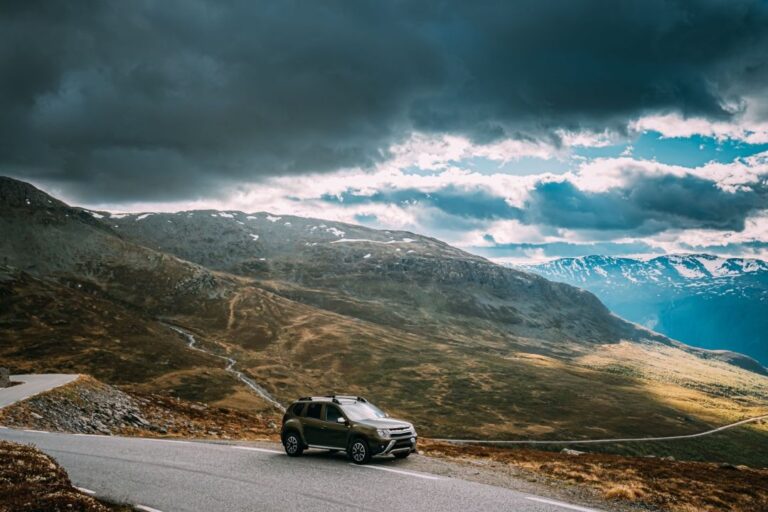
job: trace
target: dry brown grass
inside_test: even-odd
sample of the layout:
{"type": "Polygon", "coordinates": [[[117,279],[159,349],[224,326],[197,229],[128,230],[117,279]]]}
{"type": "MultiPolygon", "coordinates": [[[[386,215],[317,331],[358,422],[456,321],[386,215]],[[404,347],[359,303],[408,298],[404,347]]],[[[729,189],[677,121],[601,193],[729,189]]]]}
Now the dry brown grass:
{"type": "Polygon", "coordinates": [[[602,493],[605,498],[611,500],[621,500],[634,502],[639,501],[648,496],[647,490],[641,485],[636,483],[626,484],[612,484],[608,483],[603,486],[602,493]]]}
{"type": "Polygon", "coordinates": [[[4,441],[0,441],[0,512],[103,512],[131,510],[130,507],[106,505],[74,488],[71,483],[67,474],[52,458],[32,447],[4,441]]]}
{"type": "Polygon", "coordinates": [[[481,446],[458,446],[424,439],[419,449],[427,455],[443,457],[461,461],[488,460],[520,468],[556,481],[585,486],[597,491],[606,499],[635,503],[671,512],[713,512],[717,511],[740,512],[768,511],[768,469],[756,469],[711,463],[677,461],[657,458],[635,457],[588,453],[576,456],[538,450],[481,446]]]}

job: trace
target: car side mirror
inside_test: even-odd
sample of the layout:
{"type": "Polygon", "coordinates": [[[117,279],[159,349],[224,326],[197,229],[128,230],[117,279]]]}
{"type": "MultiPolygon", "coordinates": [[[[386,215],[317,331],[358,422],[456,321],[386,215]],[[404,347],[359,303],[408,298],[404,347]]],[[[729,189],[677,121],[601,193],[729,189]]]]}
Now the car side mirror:
{"type": "Polygon", "coordinates": [[[337,418],[336,422],[340,424],[347,424],[347,420],[343,417],[338,417],[340,418],[337,418]]]}

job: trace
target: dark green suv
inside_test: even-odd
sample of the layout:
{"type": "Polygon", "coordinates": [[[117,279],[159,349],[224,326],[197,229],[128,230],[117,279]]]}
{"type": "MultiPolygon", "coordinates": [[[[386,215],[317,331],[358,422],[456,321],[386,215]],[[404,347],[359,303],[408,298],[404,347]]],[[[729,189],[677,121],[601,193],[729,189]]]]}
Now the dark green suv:
{"type": "Polygon", "coordinates": [[[283,418],[281,437],[286,453],[293,457],[300,456],[306,448],[315,448],[336,451],[344,450],[352,461],[358,464],[365,464],[375,455],[392,455],[397,458],[405,458],[416,450],[417,434],[412,424],[392,418],[362,397],[341,395],[304,397],[293,403],[287,410],[283,418]]]}

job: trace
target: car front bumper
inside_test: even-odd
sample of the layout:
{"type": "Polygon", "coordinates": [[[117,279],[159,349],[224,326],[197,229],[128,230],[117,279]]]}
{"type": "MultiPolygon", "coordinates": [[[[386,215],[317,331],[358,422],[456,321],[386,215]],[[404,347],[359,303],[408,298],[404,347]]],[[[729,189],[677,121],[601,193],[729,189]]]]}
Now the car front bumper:
{"type": "Polygon", "coordinates": [[[376,455],[385,455],[410,452],[416,452],[417,438],[415,435],[409,438],[393,439],[382,439],[377,448],[376,455]]]}

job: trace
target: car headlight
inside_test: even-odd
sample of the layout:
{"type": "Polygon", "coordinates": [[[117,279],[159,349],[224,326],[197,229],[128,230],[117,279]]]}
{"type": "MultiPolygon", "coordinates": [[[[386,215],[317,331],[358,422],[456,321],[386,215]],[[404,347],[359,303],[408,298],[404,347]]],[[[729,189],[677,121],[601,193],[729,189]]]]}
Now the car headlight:
{"type": "Polygon", "coordinates": [[[384,438],[389,438],[390,436],[390,430],[388,429],[377,429],[377,433],[379,437],[384,438]]]}

